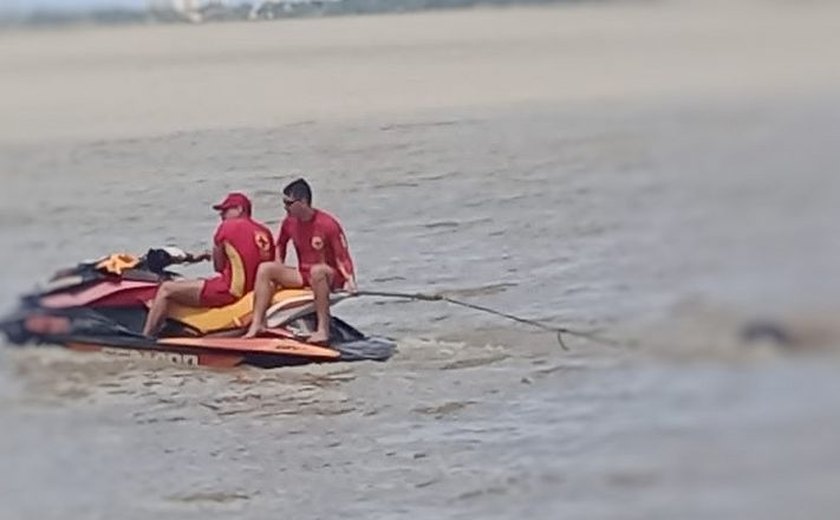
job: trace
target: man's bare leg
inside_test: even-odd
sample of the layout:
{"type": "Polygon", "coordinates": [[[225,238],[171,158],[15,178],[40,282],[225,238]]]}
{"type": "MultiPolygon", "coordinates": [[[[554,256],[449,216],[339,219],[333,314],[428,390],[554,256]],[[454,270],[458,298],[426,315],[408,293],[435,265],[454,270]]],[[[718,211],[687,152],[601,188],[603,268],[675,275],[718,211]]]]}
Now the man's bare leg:
{"type": "Polygon", "coordinates": [[[334,270],[329,266],[324,264],[313,266],[310,272],[310,281],[314,295],[317,324],[316,331],[306,340],[311,343],[327,343],[329,340],[329,334],[331,317],[330,314],[330,296],[332,281],[335,275],[334,270]]]}
{"type": "Polygon", "coordinates": [[[204,282],[203,280],[179,280],[177,281],[167,281],[161,284],[156,295],[149,312],[143,330],[143,334],[147,336],[152,336],[156,335],[163,321],[167,316],[169,304],[174,302],[193,307],[200,307],[200,297],[204,282]]]}
{"type": "Polygon", "coordinates": [[[265,326],[266,313],[277,287],[286,288],[298,288],[303,287],[303,281],[298,271],[294,268],[285,265],[279,262],[263,262],[258,268],[254,289],[253,315],[251,325],[243,338],[254,338],[265,326]]]}

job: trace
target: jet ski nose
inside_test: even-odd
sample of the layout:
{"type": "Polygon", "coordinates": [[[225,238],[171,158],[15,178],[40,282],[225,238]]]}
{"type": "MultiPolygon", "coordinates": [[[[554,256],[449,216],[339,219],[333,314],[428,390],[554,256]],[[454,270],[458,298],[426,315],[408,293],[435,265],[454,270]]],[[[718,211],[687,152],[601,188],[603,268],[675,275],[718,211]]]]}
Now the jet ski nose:
{"type": "Polygon", "coordinates": [[[0,332],[10,344],[20,345],[28,341],[33,336],[25,328],[23,320],[18,318],[4,318],[0,320],[0,332]]]}

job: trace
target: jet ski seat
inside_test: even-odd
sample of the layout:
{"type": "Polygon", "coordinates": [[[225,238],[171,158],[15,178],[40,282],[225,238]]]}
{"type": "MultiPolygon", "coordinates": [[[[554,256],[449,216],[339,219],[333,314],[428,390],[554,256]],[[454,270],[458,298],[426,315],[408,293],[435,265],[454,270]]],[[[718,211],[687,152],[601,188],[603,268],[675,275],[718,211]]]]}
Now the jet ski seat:
{"type": "MultiPolygon", "coordinates": [[[[251,322],[253,310],[253,293],[251,292],[232,304],[224,307],[214,308],[196,308],[175,304],[170,307],[169,318],[183,323],[205,334],[211,332],[245,327],[251,322]]],[[[273,296],[269,314],[285,309],[297,307],[312,303],[313,295],[311,291],[306,289],[284,289],[277,292],[273,296]]]]}

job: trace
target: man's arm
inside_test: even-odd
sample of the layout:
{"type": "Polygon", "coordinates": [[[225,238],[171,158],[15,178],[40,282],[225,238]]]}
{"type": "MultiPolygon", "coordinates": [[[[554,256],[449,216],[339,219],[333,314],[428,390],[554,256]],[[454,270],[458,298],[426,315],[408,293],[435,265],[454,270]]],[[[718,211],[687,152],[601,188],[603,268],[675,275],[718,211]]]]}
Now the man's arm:
{"type": "Polygon", "coordinates": [[[329,239],[331,247],[335,254],[338,270],[347,281],[349,290],[356,291],[355,269],[352,259],[350,255],[346,237],[340,225],[337,222],[331,231],[329,239]]]}
{"type": "Polygon", "coordinates": [[[213,264],[214,270],[219,273],[223,272],[227,260],[223,245],[214,245],[212,254],[213,264]]]}
{"type": "Polygon", "coordinates": [[[223,272],[227,260],[224,248],[224,244],[227,228],[224,221],[219,226],[213,238],[214,246],[211,254],[214,270],[219,273],[223,272]]]}
{"type": "Polygon", "coordinates": [[[287,245],[291,237],[288,227],[287,220],[284,220],[281,226],[280,230],[276,244],[276,256],[277,260],[284,264],[287,252],[287,245]]]}

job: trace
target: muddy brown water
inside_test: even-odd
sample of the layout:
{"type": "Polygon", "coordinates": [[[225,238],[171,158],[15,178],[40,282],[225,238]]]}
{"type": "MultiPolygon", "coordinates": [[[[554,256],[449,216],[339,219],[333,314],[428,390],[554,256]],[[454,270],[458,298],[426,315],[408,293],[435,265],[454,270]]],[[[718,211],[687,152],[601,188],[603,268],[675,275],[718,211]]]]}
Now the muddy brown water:
{"type": "Polygon", "coordinates": [[[278,192],[284,183],[302,173],[314,184],[316,204],[337,214],[345,224],[363,287],[378,290],[447,291],[454,297],[564,326],[604,332],[625,341],[616,349],[569,337],[570,352],[561,352],[551,335],[443,304],[360,300],[342,303],[334,312],[367,332],[398,338],[400,351],[387,363],[330,364],[272,370],[214,371],[72,353],[56,349],[0,349],[0,518],[277,518],[400,518],[835,518],[840,511],[838,332],[834,320],[840,286],[838,225],[840,105],[828,89],[814,89],[811,94],[574,104],[533,102],[301,120],[280,124],[154,132],[132,136],[5,142],[2,147],[0,304],[5,308],[47,273],[80,259],[167,244],[205,248],[216,220],[209,206],[230,189],[252,193],[258,217],[276,227],[282,212],[278,192]],[[756,320],[771,320],[790,331],[790,345],[744,340],[739,331],[756,320]]]}
{"type": "Polygon", "coordinates": [[[5,265],[18,276],[3,279],[5,295],[23,290],[40,274],[71,259],[166,242],[199,248],[214,224],[207,206],[229,187],[254,192],[260,217],[277,222],[277,187],[300,170],[313,179],[318,202],[344,218],[364,286],[407,291],[446,289],[471,301],[583,329],[600,327],[619,337],[642,337],[637,345],[613,349],[571,339],[572,353],[561,352],[551,337],[441,304],[363,301],[344,303],[335,312],[370,332],[401,338],[400,353],[386,364],[365,363],[263,371],[215,372],[133,364],[57,351],[3,351],[2,410],[3,507],[14,517],[102,517],[269,515],[282,511],[313,517],[410,515],[507,517],[517,514],[639,517],[784,516],[808,506],[817,514],[836,505],[837,369],[833,336],[812,354],[792,354],[774,345],[743,344],[736,335],[742,322],[767,315],[797,320],[802,309],[819,308],[836,294],[836,279],[830,276],[837,245],[829,230],[836,215],[828,138],[813,129],[837,127],[834,113],[769,110],[644,112],[601,118],[541,111],[413,123],[391,128],[379,124],[217,132],[79,146],[42,155],[26,150],[13,158],[34,173],[10,179],[18,192],[3,209],[18,221],[3,227],[3,241],[23,254],[5,256],[5,265]],[[57,170],[64,172],[45,190],[26,189],[57,170]],[[161,162],[149,170],[143,157],[161,162]],[[283,169],[293,155],[296,168],[283,169]]]}

